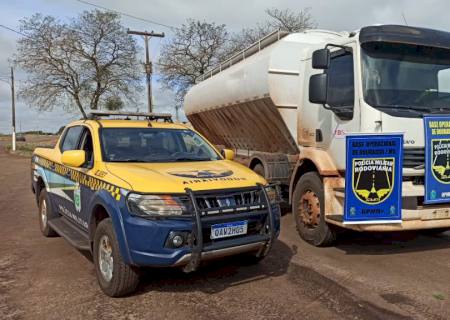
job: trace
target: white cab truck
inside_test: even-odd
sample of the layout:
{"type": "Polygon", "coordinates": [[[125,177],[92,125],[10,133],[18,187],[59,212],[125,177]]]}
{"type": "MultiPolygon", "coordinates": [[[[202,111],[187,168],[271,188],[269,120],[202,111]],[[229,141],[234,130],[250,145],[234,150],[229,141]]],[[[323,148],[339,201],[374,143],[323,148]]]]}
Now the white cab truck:
{"type": "Polygon", "coordinates": [[[292,209],[300,236],[309,243],[318,246],[332,244],[338,227],[364,231],[391,231],[427,229],[431,232],[441,232],[450,227],[450,204],[424,205],[424,139],[423,114],[450,113],[450,33],[429,29],[392,25],[366,26],[355,32],[336,32],[320,30],[309,30],[297,33],[275,32],[224,62],[204,75],[185,97],[185,113],[193,126],[215,144],[234,148],[250,167],[272,182],[279,182],[292,209]],[[346,151],[345,138],[348,133],[400,133],[404,133],[402,191],[402,222],[393,224],[343,224],[346,151]]]}

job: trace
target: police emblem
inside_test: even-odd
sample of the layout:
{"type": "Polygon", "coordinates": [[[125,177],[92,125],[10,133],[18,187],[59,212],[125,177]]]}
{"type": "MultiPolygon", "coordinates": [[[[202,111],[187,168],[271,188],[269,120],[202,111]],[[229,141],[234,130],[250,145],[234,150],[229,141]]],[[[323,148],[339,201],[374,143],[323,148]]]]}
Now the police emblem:
{"type": "Polygon", "coordinates": [[[432,172],[435,178],[440,182],[446,184],[450,184],[450,139],[432,139],[431,144],[431,157],[432,161],[431,166],[432,172]]]}
{"type": "Polygon", "coordinates": [[[79,212],[81,211],[81,193],[80,184],[78,183],[76,183],[74,191],[74,203],[76,211],[79,212]]]}
{"type": "Polygon", "coordinates": [[[352,166],[352,188],[355,195],[359,200],[367,204],[373,205],[380,204],[389,197],[393,189],[394,181],[394,174],[395,158],[365,158],[363,159],[353,159],[352,166]]]}
{"type": "Polygon", "coordinates": [[[191,171],[183,171],[169,172],[169,174],[174,175],[180,177],[196,179],[202,179],[221,178],[233,175],[233,171],[229,170],[193,170],[191,171]]]}

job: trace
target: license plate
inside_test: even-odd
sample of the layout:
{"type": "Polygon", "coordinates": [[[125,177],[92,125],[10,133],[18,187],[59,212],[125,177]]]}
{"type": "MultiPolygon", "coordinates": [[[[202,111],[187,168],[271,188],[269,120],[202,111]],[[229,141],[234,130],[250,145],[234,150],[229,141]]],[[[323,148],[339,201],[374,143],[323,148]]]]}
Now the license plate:
{"type": "Polygon", "coordinates": [[[248,222],[246,221],[236,221],[238,222],[233,222],[217,224],[211,226],[211,233],[210,237],[211,239],[215,239],[231,237],[240,235],[247,234],[247,230],[248,222]]]}

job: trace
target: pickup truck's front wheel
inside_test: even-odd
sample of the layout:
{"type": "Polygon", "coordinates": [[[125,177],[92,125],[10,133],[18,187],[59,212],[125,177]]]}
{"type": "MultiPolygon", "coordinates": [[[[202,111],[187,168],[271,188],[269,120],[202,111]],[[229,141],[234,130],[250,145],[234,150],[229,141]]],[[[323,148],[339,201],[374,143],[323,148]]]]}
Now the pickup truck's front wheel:
{"type": "Polygon", "coordinates": [[[322,180],[318,173],[314,172],[307,172],[299,180],[294,191],[292,211],[295,217],[297,229],[302,239],[315,246],[325,246],[330,245],[336,240],[336,232],[326,223],[324,213],[325,204],[324,199],[324,190],[322,180]]]}
{"type": "Polygon", "coordinates": [[[137,269],[124,263],[123,259],[120,253],[118,242],[115,234],[111,220],[109,218],[101,221],[96,230],[94,238],[94,245],[93,250],[96,273],[99,284],[103,292],[109,296],[114,297],[124,296],[125,295],[134,292],[139,282],[139,274],[137,269]]]}

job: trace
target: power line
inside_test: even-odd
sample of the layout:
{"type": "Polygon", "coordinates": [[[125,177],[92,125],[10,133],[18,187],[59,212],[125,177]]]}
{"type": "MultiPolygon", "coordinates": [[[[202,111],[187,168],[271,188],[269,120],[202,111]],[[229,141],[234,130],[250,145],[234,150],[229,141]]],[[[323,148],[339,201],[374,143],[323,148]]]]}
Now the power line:
{"type": "Polygon", "coordinates": [[[165,36],[164,33],[160,33],[141,31],[133,31],[128,29],[127,34],[137,35],[144,36],[146,59],[145,65],[146,77],[148,96],[148,109],[151,114],[152,110],[152,90],[151,86],[152,80],[151,78],[152,74],[152,62],[150,61],[149,46],[149,39],[153,37],[163,38],[165,36]]]}
{"type": "Polygon", "coordinates": [[[4,25],[0,24],[0,27],[15,33],[21,35],[25,37],[30,38],[30,36],[14,29],[4,25]]]}
{"type": "Polygon", "coordinates": [[[113,9],[112,9],[99,5],[83,0],[75,0],[78,2],[88,5],[105,10],[115,12],[124,16],[125,16],[141,21],[157,25],[171,29],[178,29],[177,27],[162,23],[152,20],[146,19],[139,17],[126,13],[113,9]]]}

